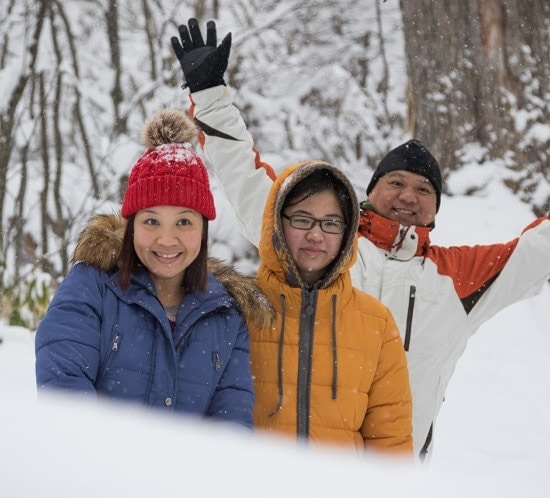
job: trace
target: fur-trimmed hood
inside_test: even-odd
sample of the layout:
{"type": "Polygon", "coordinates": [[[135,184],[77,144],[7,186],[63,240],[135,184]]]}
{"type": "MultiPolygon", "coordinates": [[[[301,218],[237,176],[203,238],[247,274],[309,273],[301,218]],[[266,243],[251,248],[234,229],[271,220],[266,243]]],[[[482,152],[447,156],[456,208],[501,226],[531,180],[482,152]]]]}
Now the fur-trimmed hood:
{"type": "MultiPolygon", "coordinates": [[[[79,236],[72,260],[74,262],[81,262],[105,271],[111,271],[116,270],[127,221],[118,214],[100,214],[92,218],[88,224],[82,231],[79,236]]],[[[215,258],[208,258],[208,269],[227,290],[235,300],[247,323],[253,324],[260,327],[265,327],[270,325],[274,317],[273,307],[259,286],[255,277],[242,275],[232,267],[215,258]]]]}

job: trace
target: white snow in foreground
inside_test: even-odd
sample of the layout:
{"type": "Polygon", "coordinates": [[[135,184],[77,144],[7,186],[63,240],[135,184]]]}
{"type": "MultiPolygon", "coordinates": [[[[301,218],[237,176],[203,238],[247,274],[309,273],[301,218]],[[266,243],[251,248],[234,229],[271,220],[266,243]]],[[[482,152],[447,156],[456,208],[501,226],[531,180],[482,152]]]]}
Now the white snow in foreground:
{"type": "MultiPolygon", "coordinates": [[[[93,404],[70,398],[35,398],[33,332],[0,323],[0,494],[2,498],[37,497],[213,497],[405,497],[411,498],[452,497],[540,498],[549,496],[550,442],[550,285],[546,285],[538,296],[507,308],[482,327],[470,341],[448,389],[436,429],[434,454],[429,466],[411,465],[398,461],[356,457],[346,453],[298,448],[278,438],[268,438],[180,417],[158,415],[150,411],[113,404],[93,404]]],[[[487,198],[444,198],[433,238],[439,244],[483,243],[509,240],[533,218],[528,208],[498,189],[487,198]]]]}

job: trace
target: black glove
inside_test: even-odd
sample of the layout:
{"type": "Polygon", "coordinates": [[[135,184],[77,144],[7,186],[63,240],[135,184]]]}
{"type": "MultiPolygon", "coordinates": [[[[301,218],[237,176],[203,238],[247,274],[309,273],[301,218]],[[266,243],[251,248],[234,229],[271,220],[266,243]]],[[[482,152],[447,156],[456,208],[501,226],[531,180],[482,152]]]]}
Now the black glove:
{"type": "Polygon", "coordinates": [[[181,41],[176,37],[171,38],[172,47],[181,65],[186,83],[183,87],[188,86],[191,92],[195,92],[220,85],[225,85],[224,73],[227,68],[231,45],[231,33],[227,34],[220,45],[216,48],[217,40],[216,26],[214,21],[208,21],[206,45],[202,37],[197,19],[191,18],[188,22],[188,26],[180,25],[178,29],[181,41]]]}

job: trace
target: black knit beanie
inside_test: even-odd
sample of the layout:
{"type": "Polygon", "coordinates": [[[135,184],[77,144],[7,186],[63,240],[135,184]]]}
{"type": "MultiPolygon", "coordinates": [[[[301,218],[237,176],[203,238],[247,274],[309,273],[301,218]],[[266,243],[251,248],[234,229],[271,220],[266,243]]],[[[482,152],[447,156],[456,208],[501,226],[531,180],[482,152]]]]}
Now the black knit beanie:
{"type": "Polygon", "coordinates": [[[421,175],[427,178],[435,189],[436,195],[436,210],[439,210],[442,186],[442,178],[439,165],[437,161],[425,146],[422,145],[418,140],[412,139],[390,151],[380,162],[375,171],[367,188],[367,195],[371,192],[378,180],[387,173],[397,170],[404,170],[421,175]]]}

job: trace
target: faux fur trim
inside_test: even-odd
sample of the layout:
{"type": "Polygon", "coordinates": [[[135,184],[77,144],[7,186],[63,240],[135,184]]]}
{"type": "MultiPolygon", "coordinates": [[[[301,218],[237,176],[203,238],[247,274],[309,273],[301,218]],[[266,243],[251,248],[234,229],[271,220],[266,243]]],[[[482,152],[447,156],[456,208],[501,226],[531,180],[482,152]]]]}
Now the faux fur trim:
{"type": "Polygon", "coordinates": [[[126,220],[118,214],[102,214],[93,217],[80,234],[77,243],[72,260],[76,262],[80,261],[105,271],[116,269],[126,226],[126,220]]]}
{"type": "Polygon", "coordinates": [[[261,289],[257,281],[256,277],[246,276],[239,273],[230,265],[224,263],[220,260],[210,257],[208,260],[208,269],[224,286],[234,299],[245,317],[246,323],[254,323],[257,327],[264,328],[270,327],[275,318],[275,311],[271,303],[261,289]]]}

